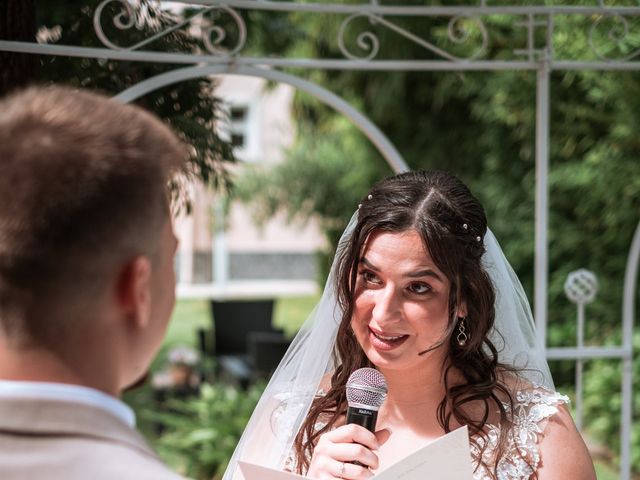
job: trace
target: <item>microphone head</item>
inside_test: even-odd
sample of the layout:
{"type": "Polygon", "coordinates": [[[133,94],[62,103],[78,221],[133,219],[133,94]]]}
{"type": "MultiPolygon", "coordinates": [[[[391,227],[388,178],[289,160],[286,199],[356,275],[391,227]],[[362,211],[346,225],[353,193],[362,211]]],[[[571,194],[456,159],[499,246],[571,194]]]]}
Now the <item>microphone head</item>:
{"type": "Polygon", "coordinates": [[[346,384],[346,395],[349,406],[368,408],[377,411],[385,400],[387,393],[387,384],[385,378],[378,370],[371,368],[360,368],[351,374],[346,384]]]}

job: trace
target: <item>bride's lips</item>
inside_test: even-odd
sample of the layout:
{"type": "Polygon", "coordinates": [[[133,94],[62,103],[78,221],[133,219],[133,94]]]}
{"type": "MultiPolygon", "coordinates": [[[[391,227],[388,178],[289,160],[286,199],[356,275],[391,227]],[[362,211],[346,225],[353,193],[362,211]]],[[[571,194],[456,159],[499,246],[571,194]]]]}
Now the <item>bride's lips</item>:
{"type": "Polygon", "coordinates": [[[388,351],[395,349],[405,342],[409,337],[409,335],[401,334],[392,334],[379,331],[369,327],[369,339],[373,347],[377,349],[377,350],[388,351]]]}

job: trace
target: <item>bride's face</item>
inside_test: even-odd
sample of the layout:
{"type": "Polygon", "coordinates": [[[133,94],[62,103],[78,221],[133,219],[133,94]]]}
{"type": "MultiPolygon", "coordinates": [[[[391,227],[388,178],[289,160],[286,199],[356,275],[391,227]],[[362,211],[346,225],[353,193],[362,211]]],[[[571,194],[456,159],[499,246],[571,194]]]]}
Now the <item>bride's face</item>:
{"type": "Polygon", "coordinates": [[[432,352],[422,355],[418,355],[442,340],[449,322],[448,304],[450,283],[445,276],[436,266],[424,247],[420,236],[414,229],[402,233],[374,232],[369,238],[359,261],[352,325],[355,335],[364,352],[371,362],[382,370],[422,370],[428,363],[440,365],[440,361],[447,352],[447,343],[432,352]]]}

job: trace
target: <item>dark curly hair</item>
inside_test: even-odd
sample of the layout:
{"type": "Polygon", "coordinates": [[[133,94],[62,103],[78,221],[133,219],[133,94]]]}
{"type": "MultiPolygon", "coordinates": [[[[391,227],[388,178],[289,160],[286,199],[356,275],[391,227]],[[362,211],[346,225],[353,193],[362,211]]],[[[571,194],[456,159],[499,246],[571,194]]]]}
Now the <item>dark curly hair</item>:
{"type": "Polygon", "coordinates": [[[358,267],[364,244],[372,233],[381,231],[398,233],[413,230],[418,232],[434,263],[450,282],[448,305],[451,317],[444,338],[431,350],[448,344],[448,355],[443,366],[445,395],[438,407],[437,418],[445,433],[450,432],[452,421],[469,426],[470,439],[481,451],[488,444],[486,427],[490,412],[499,411],[501,427],[497,455],[492,465],[484,465],[496,476],[498,461],[502,455],[511,425],[509,411],[513,411],[514,401],[503,374],[514,370],[510,367],[499,363],[497,350],[489,338],[495,317],[494,303],[495,293],[490,278],[480,262],[484,249],[483,239],[487,229],[486,215],[480,203],[457,177],[442,171],[415,171],[397,175],[377,183],[362,202],[359,208],[357,224],[349,241],[338,257],[338,273],[335,286],[343,313],[334,352],[337,367],[331,378],[331,386],[326,394],[315,399],[294,443],[298,473],[306,472],[318,437],[328,431],[347,411],[345,388],[349,375],[358,368],[373,367],[355,338],[350,332],[358,267]],[[466,323],[468,341],[462,345],[457,342],[455,332],[458,321],[456,313],[461,300],[466,303],[468,319],[466,323]],[[453,382],[452,372],[460,372],[463,382],[453,382]],[[474,410],[462,408],[471,403],[482,407],[474,410]],[[315,430],[318,421],[329,421],[323,428],[315,430]]]}

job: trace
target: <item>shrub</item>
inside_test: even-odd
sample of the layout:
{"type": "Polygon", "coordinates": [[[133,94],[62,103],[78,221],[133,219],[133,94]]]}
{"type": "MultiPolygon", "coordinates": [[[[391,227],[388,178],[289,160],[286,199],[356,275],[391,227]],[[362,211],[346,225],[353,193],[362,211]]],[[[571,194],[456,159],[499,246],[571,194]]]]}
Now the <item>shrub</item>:
{"type": "Polygon", "coordinates": [[[153,444],[160,456],[173,468],[182,474],[197,480],[208,480],[221,477],[264,388],[264,385],[255,385],[246,392],[230,385],[218,384],[203,384],[197,397],[184,399],[172,398],[165,401],[159,410],[155,408],[144,411],[143,416],[162,425],[164,430],[153,444]]]}

